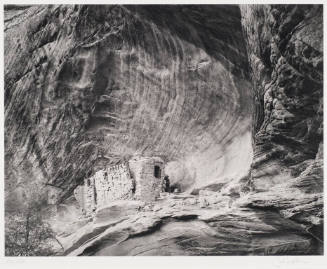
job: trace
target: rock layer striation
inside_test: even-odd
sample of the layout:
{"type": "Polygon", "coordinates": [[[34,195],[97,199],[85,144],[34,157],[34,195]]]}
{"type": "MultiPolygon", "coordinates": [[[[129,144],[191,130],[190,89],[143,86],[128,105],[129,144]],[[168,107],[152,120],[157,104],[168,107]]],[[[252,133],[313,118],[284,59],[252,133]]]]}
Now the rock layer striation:
{"type": "Polygon", "coordinates": [[[182,203],[174,209],[162,205],[134,214],[140,208],[135,203],[122,219],[101,225],[96,222],[117,209],[106,208],[91,225],[84,219],[81,234],[66,235],[76,244],[67,246],[66,254],[83,255],[158,255],[166,243],[165,255],[270,254],[316,254],[322,251],[316,242],[322,242],[323,212],[323,104],[322,100],[323,88],[322,6],[317,5],[167,6],[62,6],[28,6],[20,8],[9,6],[5,9],[5,165],[6,210],[10,210],[24,201],[24,189],[31,183],[48,184],[59,190],[59,203],[70,197],[75,187],[104,167],[128,160],[134,155],[159,156],[167,162],[166,171],[171,177],[172,183],[178,183],[184,191],[199,193],[199,201],[190,199],[190,207],[182,203]],[[148,243],[136,249],[141,237],[148,243]]]}
{"type": "Polygon", "coordinates": [[[254,193],[253,200],[249,200],[250,205],[256,207],[278,209],[283,216],[308,224],[308,229],[315,231],[316,235],[322,239],[323,213],[323,82],[323,7],[318,5],[269,5],[257,6],[241,6],[242,23],[246,38],[248,55],[254,92],[254,121],[253,126],[254,156],[251,168],[251,183],[254,193]]]}
{"type": "Polygon", "coordinates": [[[65,6],[33,6],[13,15],[8,10],[5,22],[5,102],[6,184],[8,191],[31,180],[48,183],[62,188],[62,198],[68,197],[76,186],[84,179],[103,167],[127,159],[136,154],[147,156],[160,156],[173,165],[175,181],[181,181],[184,189],[198,188],[217,182],[225,183],[245,175],[249,169],[252,153],[250,133],[251,93],[247,70],[247,59],[241,24],[239,7],[235,6],[65,6]]]}

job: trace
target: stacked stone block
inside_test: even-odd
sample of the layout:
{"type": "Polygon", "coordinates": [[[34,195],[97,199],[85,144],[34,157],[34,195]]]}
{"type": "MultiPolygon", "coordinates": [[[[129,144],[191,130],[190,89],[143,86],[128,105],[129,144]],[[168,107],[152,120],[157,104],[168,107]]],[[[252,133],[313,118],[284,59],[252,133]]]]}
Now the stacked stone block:
{"type": "Polygon", "coordinates": [[[130,170],[133,177],[135,181],[136,186],[135,187],[135,199],[145,201],[153,201],[159,197],[162,187],[164,166],[164,162],[161,158],[157,157],[135,157],[129,161],[130,170]],[[157,165],[160,169],[160,178],[155,177],[154,170],[157,165]]]}
{"type": "Polygon", "coordinates": [[[133,193],[133,182],[130,176],[129,169],[127,164],[118,164],[120,165],[113,166],[106,169],[98,171],[94,176],[95,187],[97,195],[97,200],[98,208],[104,206],[113,201],[118,200],[127,200],[132,199],[133,193]]]}
{"type": "Polygon", "coordinates": [[[87,215],[91,214],[98,209],[108,206],[112,202],[118,200],[132,200],[153,201],[159,197],[162,188],[164,165],[164,163],[162,159],[158,157],[135,157],[127,163],[117,165],[97,171],[93,176],[84,180],[84,185],[77,187],[74,191],[75,198],[81,206],[83,210],[87,215]],[[155,166],[160,173],[155,175],[155,166]]]}

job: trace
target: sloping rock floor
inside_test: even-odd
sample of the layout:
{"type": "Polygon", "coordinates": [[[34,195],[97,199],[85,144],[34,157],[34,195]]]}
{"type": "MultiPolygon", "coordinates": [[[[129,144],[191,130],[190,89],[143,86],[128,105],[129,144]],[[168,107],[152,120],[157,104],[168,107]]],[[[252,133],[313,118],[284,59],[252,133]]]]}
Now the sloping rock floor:
{"type": "Polygon", "coordinates": [[[99,209],[93,219],[73,233],[59,238],[65,249],[64,255],[74,256],[83,255],[114,256],[129,255],[133,256],[144,255],[148,256],[157,255],[163,256],[174,255],[302,255],[313,255],[322,253],[322,245],[305,230],[305,226],[284,218],[276,212],[272,211],[242,207],[233,203],[224,197],[220,200],[216,197],[215,201],[208,199],[209,195],[203,195],[198,196],[169,194],[153,204],[147,204],[137,201],[118,201],[107,207],[99,209]]]}

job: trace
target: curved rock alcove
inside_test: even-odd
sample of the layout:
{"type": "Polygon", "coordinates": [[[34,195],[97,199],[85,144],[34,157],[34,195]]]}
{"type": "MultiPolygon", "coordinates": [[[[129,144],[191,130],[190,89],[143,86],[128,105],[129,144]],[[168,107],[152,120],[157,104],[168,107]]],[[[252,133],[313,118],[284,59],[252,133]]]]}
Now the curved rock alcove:
{"type": "MultiPolygon", "coordinates": [[[[33,184],[55,187],[58,198],[55,202],[58,206],[68,204],[76,187],[101,169],[128,160],[134,156],[160,156],[166,163],[165,173],[169,175],[172,183],[180,186],[184,194],[171,198],[168,203],[173,209],[168,209],[159,201],[155,210],[151,204],[142,214],[147,221],[143,224],[139,215],[130,218],[121,226],[115,224],[115,217],[105,224],[102,216],[119,210],[129,212],[143,206],[133,202],[114,205],[107,213],[100,212],[92,225],[82,227],[82,237],[73,234],[66,238],[65,253],[73,255],[198,255],[251,254],[316,254],[321,252],[323,216],[322,209],[322,110],[322,5],[281,5],[151,6],[62,6],[34,6],[19,8],[8,6],[5,10],[5,160],[6,211],[11,211],[20,206],[26,196],[24,187],[33,184]],[[154,243],[161,235],[172,249],[162,250],[162,245],[154,243]],[[145,249],[136,252],[133,246],[138,244],[143,240],[145,249]],[[178,239],[190,239],[190,243],[177,243],[178,239]],[[134,230],[129,228],[136,223],[140,224],[134,230]],[[141,238],[144,232],[154,233],[141,238]],[[119,246],[113,247],[110,240],[119,246]],[[96,234],[98,239],[90,240],[96,234]]],[[[48,187],[39,187],[45,192],[48,187]]]]}

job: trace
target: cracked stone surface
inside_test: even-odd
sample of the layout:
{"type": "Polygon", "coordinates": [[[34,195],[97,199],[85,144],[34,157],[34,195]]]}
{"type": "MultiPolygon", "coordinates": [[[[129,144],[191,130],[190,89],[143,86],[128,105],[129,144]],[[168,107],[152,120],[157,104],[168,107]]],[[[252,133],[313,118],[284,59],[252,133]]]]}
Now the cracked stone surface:
{"type": "MultiPolygon", "coordinates": [[[[192,205],[183,203],[187,199],[196,199],[195,197],[179,198],[179,203],[176,204],[176,197],[166,197],[155,204],[156,209],[148,206],[146,210],[134,209],[127,219],[123,212],[127,209],[133,209],[127,203],[121,202],[121,215],[118,221],[116,212],[114,222],[110,213],[106,215],[108,223],[106,225],[105,218],[101,219],[102,228],[95,218],[95,222],[89,224],[92,229],[86,232],[84,227],[82,232],[78,231],[72,236],[65,239],[68,243],[66,255],[103,255],[107,256],[134,255],[144,255],[148,256],[155,255],[270,255],[312,254],[316,252],[320,245],[305,231],[304,226],[281,217],[277,212],[266,212],[262,210],[256,210],[234,206],[225,207],[222,203],[217,207],[208,207],[204,209],[197,203],[192,205]],[[72,244],[72,238],[82,234],[83,239],[77,238],[72,244]],[[171,202],[175,200],[175,206],[171,207],[171,202]]],[[[107,211],[110,212],[110,206],[107,211]]]]}
{"type": "Polygon", "coordinates": [[[246,40],[255,100],[253,133],[254,145],[254,156],[251,168],[251,183],[254,196],[247,201],[253,206],[278,209],[285,216],[306,224],[309,230],[312,229],[319,238],[323,239],[323,109],[323,56],[322,5],[255,5],[253,6],[241,6],[242,22],[246,40]]]}

